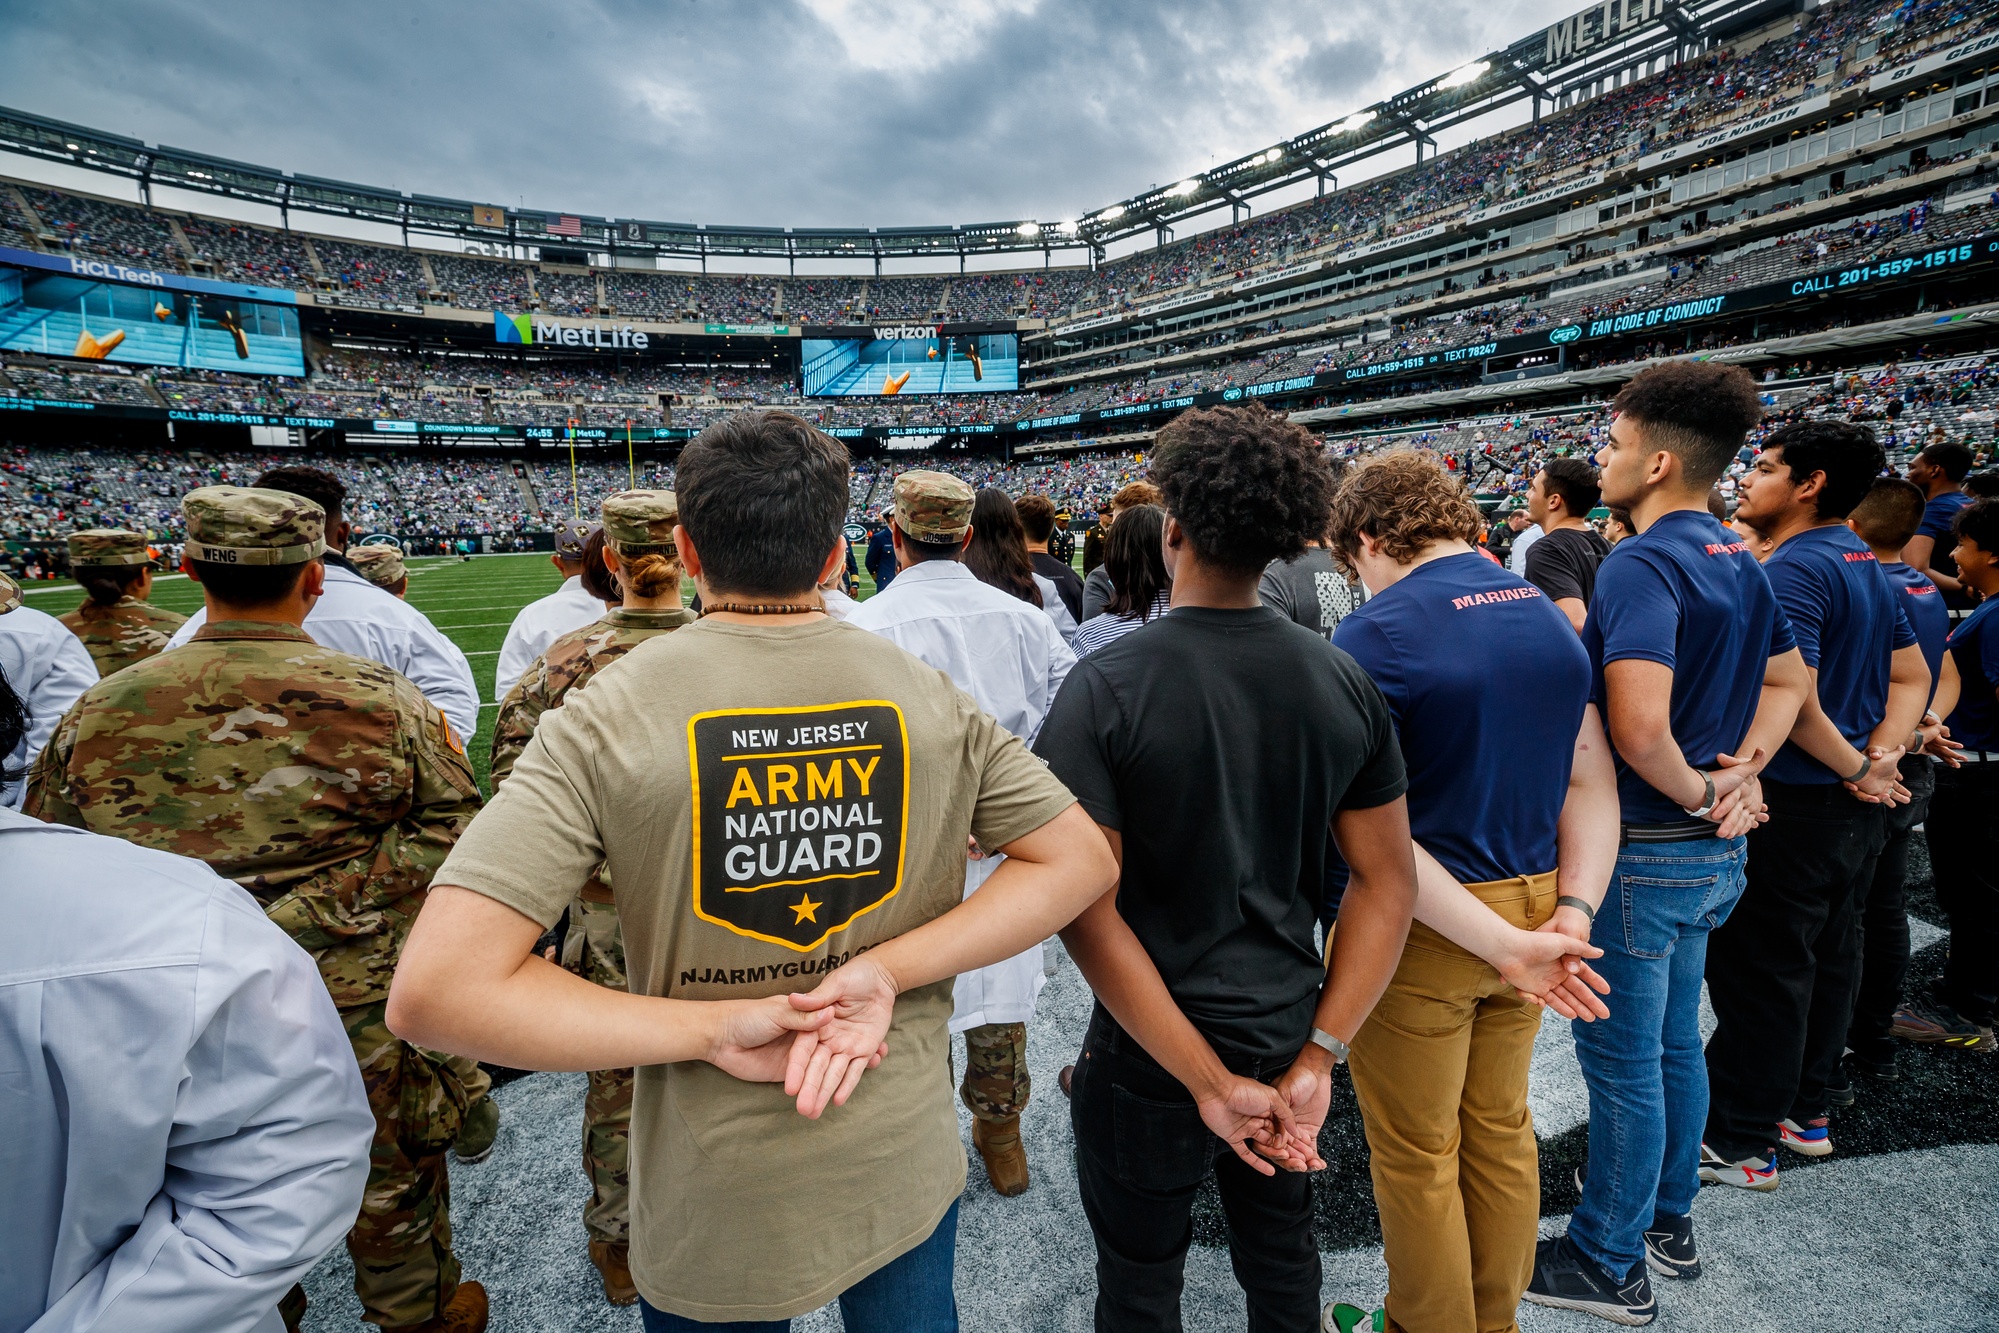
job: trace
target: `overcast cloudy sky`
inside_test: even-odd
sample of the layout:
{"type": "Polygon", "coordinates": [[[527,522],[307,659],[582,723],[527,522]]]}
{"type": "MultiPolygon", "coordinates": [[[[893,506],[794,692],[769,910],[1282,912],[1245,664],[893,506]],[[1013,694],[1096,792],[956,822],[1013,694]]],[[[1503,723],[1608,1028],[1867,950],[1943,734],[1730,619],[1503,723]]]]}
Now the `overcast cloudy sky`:
{"type": "Polygon", "coordinates": [[[1062,219],[1288,137],[1507,43],[1578,7],[1575,0],[1414,0],[1363,4],[1322,0],[767,0],[586,0],[518,5],[503,0],[310,4],[188,0],[111,4],[65,0],[0,0],[0,104],[129,135],[299,172],[474,200],[668,220],[810,226],[1062,219]]]}

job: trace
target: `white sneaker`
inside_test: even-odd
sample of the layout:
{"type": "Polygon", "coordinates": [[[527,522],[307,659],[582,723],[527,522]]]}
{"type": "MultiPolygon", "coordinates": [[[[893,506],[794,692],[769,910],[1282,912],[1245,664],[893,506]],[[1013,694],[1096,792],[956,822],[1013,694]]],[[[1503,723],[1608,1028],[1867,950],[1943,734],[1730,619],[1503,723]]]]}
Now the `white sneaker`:
{"type": "Polygon", "coordinates": [[[1698,1175],[1703,1182],[1727,1185],[1759,1192],[1774,1191],[1778,1185],[1778,1174],[1774,1159],[1754,1157],[1732,1162],[1720,1155],[1703,1142],[1698,1175]]]}

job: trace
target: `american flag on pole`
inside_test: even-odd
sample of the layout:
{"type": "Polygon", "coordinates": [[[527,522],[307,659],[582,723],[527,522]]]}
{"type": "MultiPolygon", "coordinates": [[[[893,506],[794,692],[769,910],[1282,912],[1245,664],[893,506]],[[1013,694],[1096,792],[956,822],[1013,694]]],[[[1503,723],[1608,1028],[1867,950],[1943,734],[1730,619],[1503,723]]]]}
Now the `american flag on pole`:
{"type": "Polygon", "coordinates": [[[561,216],[547,220],[545,227],[546,233],[581,238],[582,225],[578,217],[570,216],[561,216]]]}

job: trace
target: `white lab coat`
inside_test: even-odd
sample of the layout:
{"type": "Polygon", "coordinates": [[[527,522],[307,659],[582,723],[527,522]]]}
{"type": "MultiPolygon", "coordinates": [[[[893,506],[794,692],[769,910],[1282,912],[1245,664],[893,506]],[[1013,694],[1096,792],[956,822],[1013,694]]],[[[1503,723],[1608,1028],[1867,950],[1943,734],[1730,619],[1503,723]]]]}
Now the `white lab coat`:
{"type": "Polygon", "coordinates": [[[1079,626],[1060,596],[1059,589],[1052,579],[1036,572],[1033,576],[1043,600],[1043,610],[1054,623],[1065,645],[1072,645],[1077,630],[1079,626]]]}
{"type": "Polygon", "coordinates": [[[583,589],[580,576],[569,576],[558,590],[526,605],[517,614],[506,635],[496,665],[494,701],[502,701],[529,668],[557,638],[603,619],[608,607],[583,589]]]}
{"type": "Polygon", "coordinates": [[[860,603],[848,595],[841,589],[821,586],[820,591],[825,610],[829,618],[837,622],[846,622],[851,621],[860,603]]]}
{"type": "Polygon", "coordinates": [[[266,917],[248,893],[194,861],[0,810],[0,1056],[0,1208],[10,1253],[0,1270],[0,1328],[46,1333],[280,1333],[276,1303],[350,1228],[361,1203],[374,1124],[351,1046],[313,960],[266,917]]]}
{"type": "MultiPolygon", "coordinates": [[[[302,627],[319,645],[386,665],[409,679],[445,716],[464,743],[469,744],[478,727],[479,702],[469,663],[461,650],[413,606],[342,567],[326,565],[324,592],[308,613],[302,627]]],[[[196,611],[169,639],[168,650],[184,645],[206,621],[205,608],[196,611]]]]}
{"type": "MultiPolygon", "coordinates": [[[[48,741],[64,713],[99,677],[96,665],[81,640],[54,616],[24,605],[0,616],[0,670],[29,712],[27,733],[11,754],[0,758],[0,766],[25,772],[48,741]]],[[[18,808],[25,794],[24,781],[0,786],[0,808],[18,808]]]]}
{"type": "MultiPolygon", "coordinates": [[[[886,637],[928,664],[945,672],[1005,729],[1031,744],[1075,659],[1051,617],[1023,601],[980,582],[964,564],[935,559],[901,570],[889,587],[859,605],[849,623],[886,637]]],[[[952,1033],[987,1024],[1030,1021],[1039,991],[1046,980],[1040,943],[1018,956],[956,978],[952,1033]]],[[[968,898],[1005,859],[998,855],[967,861],[964,893],[968,898]]],[[[1051,585],[1044,595],[1060,609],[1051,585]]]]}

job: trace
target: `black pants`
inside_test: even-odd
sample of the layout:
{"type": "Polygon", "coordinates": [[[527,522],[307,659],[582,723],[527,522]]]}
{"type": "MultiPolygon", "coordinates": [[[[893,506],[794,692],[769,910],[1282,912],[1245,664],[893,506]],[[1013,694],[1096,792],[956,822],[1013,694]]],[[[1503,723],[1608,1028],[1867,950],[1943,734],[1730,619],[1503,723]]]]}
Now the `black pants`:
{"type": "Polygon", "coordinates": [[[1950,926],[1949,955],[1943,978],[1944,999],[1965,1018],[1982,1023],[1992,1022],[1999,993],[1999,752],[1986,751],[1995,758],[1956,769],[1940,769],[1926,827],[1939,901],[1950,926]]]}
{"type": "Polygon", "coordinates": [[[1771,820],[1748,835],[1747,888],[1730,917],[1710,938],[1706,975],[1718,1025],[1706,1048],[1711,1100],[1704,1141],[1731,1161],[1775,1151],[1780,1119],[1807,1120],[1826,1113],[1826,1088],[1841,1059],[1860,974],[1858,910],[1885,838],[1884,810],[1853,798],[1840,784],[1786,784],[1767,780],[1762,784],[1771,820]]]}
{"type": "MultiPolygon", "coordinates": [[[[1097,1005],[1072,1082],[1072,1113],[1080,1194],[1096,1242],[1098,1291],[1095,1307],[1096,1330],[1180,1330],[1184,1259],[1192,1237],[1191,1206],[1199,1185],[1212,1169],[1229,1227],[1232,1267],[1247,1296],[1249,1333],[1306,1333],[1319,1328],[1320,1256],[1313,1232],[1312,1184],[1309,1175],[1280,1170],[1271,1178],[1253,1171],[1203,1125],[1191,1095],[1097,1005]]],[[[1292,1062],[1222,1055],[1231,1071],[1249,1078],[1272,1078],[1292,1062]]]]}
{"type": "Polygon", "coordinates": [[[1935,762],[1925,756],[1908,756],[1899,765],[1913,801],[1884,813],[1885,841],[1860,911],[1862,968],[1857,997],[1845,1044],[1863,1058],[1875,1062],[1892,1062],[1895,1045],[1890,1033],[1893,1016],[1902,1003],[1910,952],[1906,894],[1909,852],[1916,826],[1925,822],[1935,784],[1935,762]]]}

